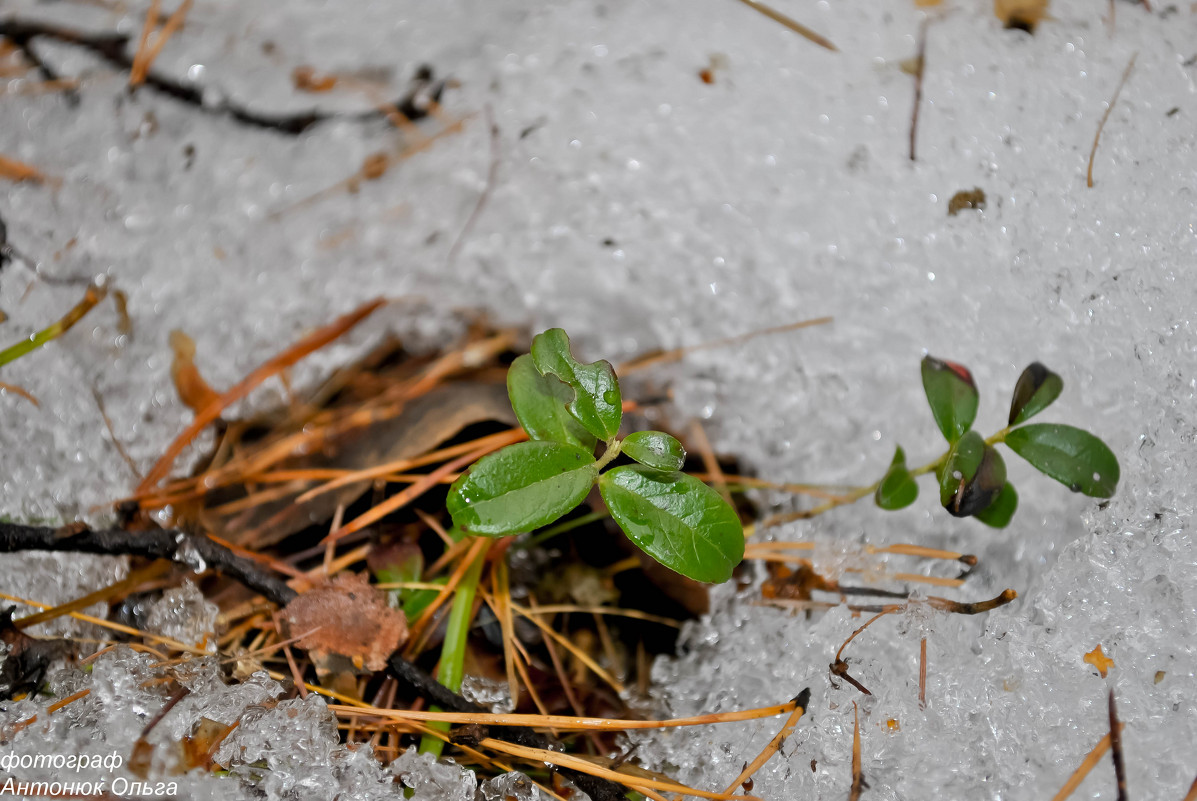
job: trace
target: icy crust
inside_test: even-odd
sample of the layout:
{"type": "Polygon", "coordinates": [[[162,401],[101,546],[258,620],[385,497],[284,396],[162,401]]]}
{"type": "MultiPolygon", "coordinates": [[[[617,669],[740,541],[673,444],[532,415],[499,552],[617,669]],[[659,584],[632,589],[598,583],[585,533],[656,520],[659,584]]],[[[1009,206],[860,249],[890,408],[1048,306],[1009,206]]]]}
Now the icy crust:
{"type": "Polygon", "coordinates": [[[146,630],[187,645],[214,653],[216,648],[214,637],[219,608],[205,599],[193,582],[187,580],[181,587],[169,589],[154,604],[147,615],[146,630]]]}
{"type": "MultiPolygon", "coordinates": [[[[806,687],[812,688],[812,707],[778,757],[755,775],[755,792],[764,797],[841,797],[850,783],[854,702],[859,706],[864,774],[874,796],[887,799],[1048,797],[1056,793],[1084,756],[1108,730],[1107,691],[1113,687],[1117,697],[1130,788],[1149,797],[1181,797],[1194,779],[1186,757],[1197,735],[1197,606],[1192,577],[1195,550],[1192,529],[1163,525],[1153,517],[1127,527],[1107,526],[1067,546],[1026,599],[981,619],[952,616],[917,606],[898,619],[880,620],[845,649],[852,675],[874,693],[866,697],[846,683],[833,687],[827,669],[841,643],[865,620],[840,608],[812,619],[754,607],[753,593],[726,597],[717,614],[687,630],[681,658],[653,667],[663,711],[679,716],[778,702],[806,687]],[[927,707],[918,704],[919,638],[928,636],[927,707]],[[1104,681],[1084,657],[1100,644],[1114,663],[1104,681]]],[[[640,751],[658,768],[675,768],[696,786],[722,789],[777,731],[779,721],[720,727],[699,738],[678,733],[644,738],[640,751]]],[[[1106,797],[1114,783],[1108,757],[1081,788],[1081,797],[1106,797]]],[[[970,581],[965,593],[971,597],[989,595],[982,582],[970,581]]]]}
{"type": "MultiPolygon", "coordinates": [[[[52,607],[67,603],[124,579],[128,572],[128,558],[41,552],[0,556],[0,592],[52,607]]],[[[93,638],[103,636],[100,628],[65,615],[28,629],[28,633],[42,637],[67,635],[93,638]]],[[[15,607],[14,618],[41,612],[42,608],[0,599],[0,608],[15,607]]],[[[95,617],[104,617],[108,611],[108,604],[101,602],[77,611],[95,617]]]]}
{"type": "Polygon", "coordinates": [[[236,684],[225,684],[215,660],[201,657],[172,669],[169,677],[154,657],[120,646],[94,660],[90,672],[65,667],[50,678],[55,697],[0,704],[0,755],[20,768],[7,772],[25,781],[105,781],[110,789],[118,781],[176,782],[178,799],[212,799],[313,798],[396,799],[403,785],[416,788],[416,797],[434,801],[471,801],[474,796],[474,774],[452,764],[426,765],[427,757],[403,754],[391,769],[382,769],[368,747],[347,748],[339,743],[335,719],[318,695],[282,700],[285,688],[261,671],[236,684]],[[201,718],[236,726],[215,752],[215,762],[230,769],[221,775],[179,765],[178,742],[193,732],[201,718]],[[171,676],[190,692],[165,715],[146,738],[153,748],[146,778],[130,772],[128,763],[136,741],[165,704],[169,694],[163,690],[171,676]],[[88,756],[87,768],[71,772],[43,765],[56,756],[88,756]],[[84,690],[90,693],[50,714],[49,704],[84,690]],[[105,766],[90,767],[91,757],[105,757],[105,766]]]}

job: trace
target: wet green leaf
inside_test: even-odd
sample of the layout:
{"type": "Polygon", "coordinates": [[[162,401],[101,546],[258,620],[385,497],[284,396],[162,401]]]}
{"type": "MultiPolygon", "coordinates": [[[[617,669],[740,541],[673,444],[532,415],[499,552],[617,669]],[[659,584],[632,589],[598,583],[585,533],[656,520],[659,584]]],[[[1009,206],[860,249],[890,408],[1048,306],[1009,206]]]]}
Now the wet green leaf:
{"type": "Polygon", "coordinates": [[[989,506],[997,496],[1006,482],[1006,468],[1003,459],[993,447],[987,445],[978,433],[969,431],[953,446],[945,463],[939,470],[941,503],[953,516],[964,517],[973,515],[989,506]]]}
{"type": "Polygon", "coordinates": [[[1015,452],[1045,474],[1068,486],[1072,490],[1093,497],[1107,498],[1112,496],[1120,476],[1120,470],[1116,457],[1104,442],[1087,431],[1063,424],[1029,424],[1010,431],[1005,438],[1005,443],[1015,452]]]}
{"type": "Polygon", "coordinates": [[[533,440],[554,441],[574,445],[583,449],[593,451],[597,440],[568,410],[566,405],[574,399],[574,390],[553,375],[543,375],[537,370],[530,354],[524,354],[515,359],[508,371],[507,378],[508,393],[513,410],[521,425],[533,440]]]}
{"type": "Polygon", "coordinates": [[[646,466],[664,471],[673,471],[681,469],[685,460],[685,452],[680,442],[666,433],[658,431],[642,431],[633,433],[623,439],[620,451],[630,458],[646,466]]]}
{"type": "Polygon", "coordinates": [[[970,371],[962,365],[928,356],[922,360],[921,370],[925,393],[937,425],[949,443],[955,443],[969,430],[976,416],[978,405],[978,393],[970,371]]]}
{"type": "Polygon", "coordinates": [[[1048,407],[1061,394],[1063,387],[1063,379],[1037,361],[1026,368],[1020,376],[1013,391],[1009,419],[1010,426],[1024,422],[1048,407]]]}
{"type": "Polygon", "coordinates": [[[906,466],[905,455],[902,448],[898,446],[890,466],[875,492],[875,503],[881,508],[889,510],[896,510],[908,506],[916,500],[918,493],[918,485],[906,466]]]}
{"type": "Polygon", "coordinates": [[[633,542],[659,562],[677,572],[699,581],[718,583],[726,581],[743,558],[744,538],[742,526],[735,512],[717,492],[691,476],[678,472],[665,472],[638,465],[616,467],[603,474],[599,481],[600,492],[613,517],[633,542]]]}
{"type": "Polygon", "coordinates": [[[500,536],[530,531],[552,522],[581,503],[589,491],[597,475],[594,455],[572,445],[553,442],[525,442],[510,446],[480,459],[452,485],[446,503],[455,525],[472,534],[500,536]]]}
{"type": "Polygon", "coordinates": [[[617,435],[622,415],[622,399],[619,385],[613,367],[603,360],[581,365],[572,355],[567,334],[560,328],[545,331],[534,338],[531,353],[536,369],[543,375],[554,375],[574,390],[574,398],[566,405],[571,414],[590,432],[603,441],[609,442],[617,435]]]}
{"type": "Polygon", "coordinates": [[[975,518],[985,524],[995,528],[1004,528],[1009,524],[1018,506],[1018,494],[1011,483],[1006,482],[989,506],[975,514],[975,518]]]}

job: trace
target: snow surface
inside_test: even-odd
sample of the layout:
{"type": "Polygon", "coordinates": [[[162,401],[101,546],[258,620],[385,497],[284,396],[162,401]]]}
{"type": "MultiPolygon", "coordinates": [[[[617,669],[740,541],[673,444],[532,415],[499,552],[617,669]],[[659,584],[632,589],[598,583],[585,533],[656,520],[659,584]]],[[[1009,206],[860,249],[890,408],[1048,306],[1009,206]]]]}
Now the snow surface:
{"type": "MultiPolygon", "coordinates": [[[[0,514],[26,520],[95,516],[136,482],[108,437],[90,388],[103,396],[116,435],[143,471],[190,418],[170,387],[168,331],[181,327],[197,341],[199,366],[213,386],[228,386],[300,334],[376,295],[405,299],[295,371],[300,384],[352,356],[389,328],[427,343],[458,329],[454,310],[479,308],[532,331],[563,324],[586,356],[618,360],[650,348],[687,345],[826,314],[834,324],[696,354],[660,373],[674,385],[676,420],[702,417],[715,447],[776,480],[868,482],[881,474],[899,441],[918,464],[942,449],[917,381],[923,351],[970,365],[982,391],[980,431],[999,429],[1018,372],[1037,358],[1064,376],[1066,392],[1045,417],[1095,430],[1119,456],[1123,480],[1108,506],[1073,494],[1009,457],[1022,508],[1005,532],[946,517],[928,490],[912,509],[888,514],[863,505],[766,532],[771,537],[820,541],[819,564],[833,569],[854,543],[912,542],[978,554],[983,564],[958,595],[974,601],[1013,587],[1021,600],[979,619],[926,614],[879,621],[846,652],[872,697],[829,685],[826,664],[859,621],[842,609],[808,619],[753,605],[757,592],[720,588],[711,618],[688,630],[686,654],[655,666],[661,708],[678,715],[778,702],[809,685],[813,707],[783,751],[755,776],[754,793],[767,798],[847,796],[854,701],[860,703],[866,798],[1026,798],[1052,795],[1106,730],[1106,688],[1117,690],[1132,797],[1181,798],[1197,770],[1197,587],[1194,513],[1197,257],[1197,13],[1188,3],[1116,4],[1112,31],[1105,3],[1058,1],[1034,35],[1003,29],[986,2],[951,2],[929,29],[916,162],[908,158],[913,79],[904,70],[924,14],[909,0],[844,3],[774,0],[779,8],[831,38],[840,50],[828,53],[732,0],[504,2],[273,3],[203,0],[156,67],[259,110],[368,110],[364,93],[301,94],[290,87],[293,67],[386,76],[382,97],[398,96],[421,63],[456,81],[444,96],[444,120],[420,123],[425,136],[464,116],[466,123],[358,190],[289,207],[355,173],[369,154],[416,141],[381,122],[341,118],[296,137],[252,129],[143,90],[126,96],[122,76],[76,48],[39,42],[39,52],[63,74],[84,77],[77,108],[58,95],[23,94],[24,79],[10,77],[0,101],[0,151],[62,179],[59,187],[0,183],[0,208],[11,242],[51,277],[102,275],[128,295],[135,333],[123,336],[107,303],[60,341],[3,369],[1,380],[28,388],[42,407],[5,394],[0,439],[0,514]],[[491,114],[499,131],[498,181],[469,236],[453,247],[488,181],[491,114]],[[1133,53],[1138,61],[1105,127],[1089,189],[1084,176],[1095,129],[1133,53]],[[917,705],[918,639],[929,635],[928,708],[917,705]],[[979,186],[987,208],[947,216],[948,198],[979,186]],[[1116,663],[1104,682],[1081,658],[1099,642],[1116,663]],[[698,79],[715,55],[714,84],[698,79]]],[[[722,789],[782,723],[770,721],[648,737],[636,756],[707,789],[722,789]]],[[[1,341],[14,342],[55,320],[79,299],[81,287],[32,282],[28,268],[11,264],[0,277],[1,341]]],[[[8,0],[0,13],[94,29],[139,32],[145,8],[8,0]]],[[[12,746],[30,749],[83,736],[63,726],[25,729],[12,746]]],[[[1073,797],[1115,797],[1108,758],[1073,797]]],[[[363,781],[356,768],[324,772],[309,798],[363,781]]],[[[0,561],[0,591],[29,569],[27,557],[0,561]]],[[[280,390],[266,387],[250,401],[269,405],[280,390]]],[[[789,509],[789,498],[766,496],[763,508],[789,509]]]]}

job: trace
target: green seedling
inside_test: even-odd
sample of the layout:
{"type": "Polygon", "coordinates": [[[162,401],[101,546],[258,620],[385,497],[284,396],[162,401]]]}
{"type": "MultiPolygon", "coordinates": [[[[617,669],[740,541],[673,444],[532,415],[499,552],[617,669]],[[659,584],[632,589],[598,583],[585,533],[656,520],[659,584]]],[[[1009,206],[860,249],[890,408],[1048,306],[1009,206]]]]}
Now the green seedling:
{"type": "Polygon", "coordinates": [[[963,365],[927,356],[922,363],[923,386],[934,418],[950,448],[936,460],[915,470],[907,469],[903,449],[898,446],[892,464],[881,481],[857,494],[857,498],[872,492],[877,505],[885,509],[900,509],[914,502],[918,493],[916,476],[933,471],[937,477],[941,505],[955,517],[973,517],[997,529],[1009,524],[1018,505],[1018,494],[1006,477],[1006,464],[995,446],[1002,443],[1046,475],[1087,496],[1105,498],[1113,495],[1121,471],[1114,455],[1100,439],[1086,431],[1065,424],[1025,423],[1054,402],[1064,388],[1062,378],[1037,362],[1025,368],[1013,392],[1007,427],[986,439],[971,429],[978,407],[978,394],[971,372],[963,365]]]}
{"type": "Polygon", "coordinates": [[[678,440],[660,431],[635,432],[620,440],[622,396],[614,369],[606,360],[583,364],[573,357],[565,331],[554,328],[534,337],[530,354],[517,357],[507,375],[509,395],[515,415],[531,439],[481,458],[453,484],[446,503],[456,528],[467,534],[500,537],[530,532],[551,524],[581,504],[596,484],[613,519],[635,544],[666,567],[698,581],[718,583],[728,580],[744,555],[744,533],[736,512],[717,492],[681,470],[686,455],[678,440]],[[635,462],[606,469],[621,453],[635,462]]]}

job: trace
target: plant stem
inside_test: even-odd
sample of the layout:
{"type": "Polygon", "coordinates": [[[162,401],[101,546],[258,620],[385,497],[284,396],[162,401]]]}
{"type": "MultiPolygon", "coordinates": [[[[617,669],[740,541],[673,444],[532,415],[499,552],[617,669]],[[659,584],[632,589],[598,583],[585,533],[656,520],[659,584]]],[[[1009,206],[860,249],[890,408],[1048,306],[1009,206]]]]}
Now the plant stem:
{"type": "Polygon", "coordinates": [[[614,439],[606,445],[606,449],[602,455],[597,461],[595,466],[597,471],[601,471],[605,467],[619,455],[621,449],[622,441],[618,439],[614,439]]]}
{"type": "MultiPolygon", "coordinates": [[[[762,521],[759,528],[764,528],[801,519],[809,519],[838,507],[851,504],[875,493],[881,483],[881,479],[869,486],[854,488],[841,495],[809,509],[771,516],[762,521]]],[[[950,448],[934,460],[916,468],[910,470],[911,476],[915,477],[932,472],[942,466],[950,452],[950,448]]],[[[1013,427],[1009,425],[984,440],[987,445],[1002,443],[1013,427]]]]}
{"type": "MultiPolygon", "coordinates": [[[[464,661],[475,596],[488,550],[481,550],[470,565],[456,590],[447,625],[437,676],[439,682],[453,692],[459,692],[462,684],[464,661]]],[[[432,754],[439,759],[445,742],[430,735],[425,735],[421,740],[419,752],[432,754]]],[[[429,727],[448,732],[448,723],[431,723],[429,727]]],[[[432,706],[431,711],[443,711],[440,707],[432,706]]]]}

